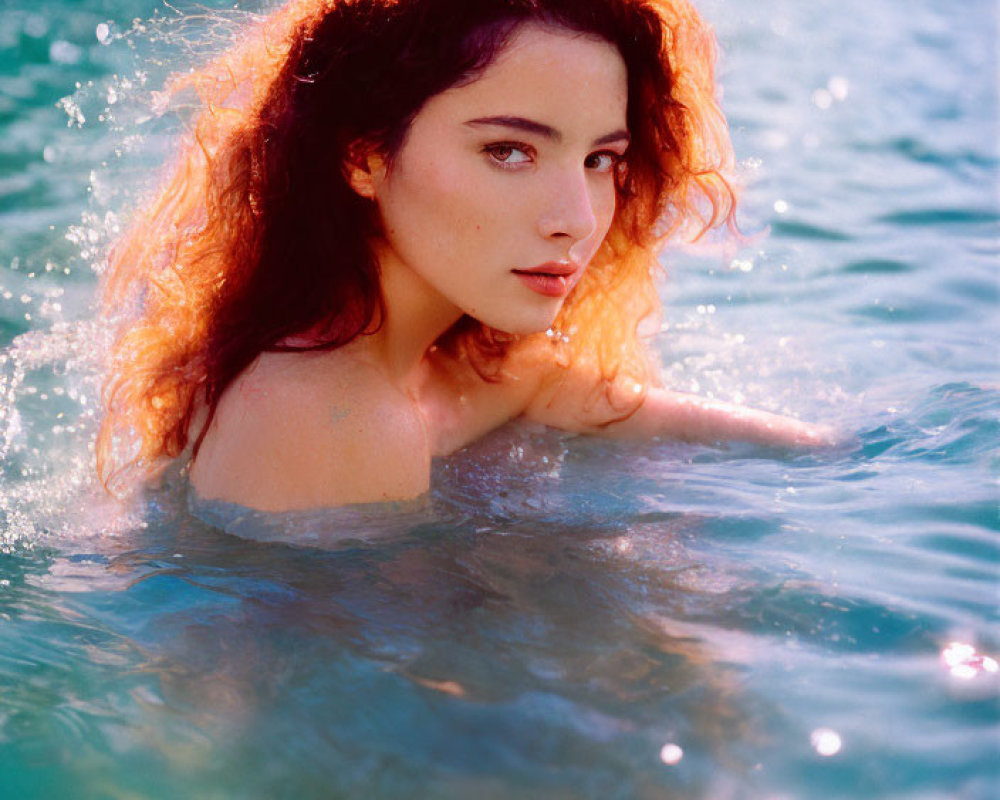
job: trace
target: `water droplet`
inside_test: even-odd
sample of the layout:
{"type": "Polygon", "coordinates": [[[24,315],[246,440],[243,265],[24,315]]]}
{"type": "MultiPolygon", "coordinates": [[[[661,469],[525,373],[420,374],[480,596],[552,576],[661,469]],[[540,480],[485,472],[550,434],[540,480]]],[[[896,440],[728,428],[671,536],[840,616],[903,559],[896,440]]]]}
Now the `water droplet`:
{"type": "Polygon", "coordinates": [[[660,755],[660,759],[664,764],[672,766],[677,764],[683,759],[683,751],[681,747],[674,743],[667,743],[661,748],[660,755]]]}
{"type": "MultiPolygon", "coordinates": [[[[77,103],[69,96],[61,98],[56,104],[63,109],[69,118],[66,125],[71,128],[74,124],[78,127],[82,127],[86,123],[86,119],[77,103]]],[[[80,88],[79,82],[76,88],[80,88]]]]}
{"type": "Polygon", "coordinates": [[[810,738],[810,742],[818,754],[824,757],[830,757],[839,753],[842,747],[842,741],[840,735],[835,731],[829,728],[818,728],[811,733],[810,738]]]}
{"type": "Polygon", "coordinates": [[[107,23],[102,22],[96,26],[95,33],[97,39],[99,43],[106,46],[110,44],[113,38],[111,26],[107,23]]]}

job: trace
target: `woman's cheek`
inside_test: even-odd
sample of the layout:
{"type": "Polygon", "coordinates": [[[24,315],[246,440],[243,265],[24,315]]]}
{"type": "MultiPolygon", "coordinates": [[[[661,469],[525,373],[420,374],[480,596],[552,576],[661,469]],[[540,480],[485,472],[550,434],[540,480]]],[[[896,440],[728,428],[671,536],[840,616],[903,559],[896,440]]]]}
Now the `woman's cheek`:
{"type": "Polygon", "coordinates": [[[400,248],[404,253],[415,247],[420,252],[433,251],[453,238],[454,232],[453,208],[458,207],[454,200],[455,189],[453,185],[449,185],[448,176],[432,169],[408,169],[397,174],[391,204],[391,215],[396,223],[396,231],[400,248]]]}
{"type": "Polygon", "coordinates": [[[453,166],[447,166],[427,174],[418,189],[422,196],[422,204],[426,210],[424,216],[429,226],[435,228],[440,241],[450,241],[455,243],[455,239],[474,231],[478,231],[482,226],[484,195],[488,196],[488,191],[477,185],[474,175],[470,175],[467,170],[457,169],[453,166]]]}
{"type": "Polygon", "coordinates": [[[598,227],[601,231],[600,238],[602,242],[610,227],[613,221],[617,206],[617,191],[613,179],[609,179],[602,188],[601,201],[601,210],[597,217],[602,220],[603,225],[598,227]]]}

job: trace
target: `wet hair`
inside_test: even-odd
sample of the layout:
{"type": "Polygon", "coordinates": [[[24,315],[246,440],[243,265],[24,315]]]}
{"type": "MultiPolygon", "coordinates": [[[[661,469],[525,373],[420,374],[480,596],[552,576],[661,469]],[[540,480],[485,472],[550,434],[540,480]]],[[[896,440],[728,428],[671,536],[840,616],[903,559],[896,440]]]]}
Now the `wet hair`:
{"type": "MultiPolygon", "coordinates": [[[[199,445],[224,391],[263,351],[333,349],[378,328],[385,314],[372,238],[378,231],[377,210],[348,184],[347,165],[375,150],[391,165],[412,121],[429,97],[474,79],[494,60],[521,25],[532,23],[599,38],[615,45],[627,66],[629,148],[616,179],[617,206],[609,234],[554,324],[554,368],[584,361],[594,372],[597,393],[626,378],[645,386],[649,370],[638,322],[659,310],[653,274],[660,245],[681,230],[696,234],[733,219],[735,196],[724,175],[732,160],[728,131],[714,94],[714,35],[687,0],[292,0],[247,30],[227,52],[199,70],[177,74],[167,84],[165,98],[195,92],[199,108],[162,183],[109,251],[104,306],[121,324],[104,387],[105,413],[97,440],[98,473],[108,490],[118,489],[135,470],[143,474],[199,445]],[[208,411],[197,426],[192,423],[199,408],[208,411]]],[[[464,316],[438,343],[466,355],[485,380],[496,380],[502,359],[519,340],[464,316]]]]}

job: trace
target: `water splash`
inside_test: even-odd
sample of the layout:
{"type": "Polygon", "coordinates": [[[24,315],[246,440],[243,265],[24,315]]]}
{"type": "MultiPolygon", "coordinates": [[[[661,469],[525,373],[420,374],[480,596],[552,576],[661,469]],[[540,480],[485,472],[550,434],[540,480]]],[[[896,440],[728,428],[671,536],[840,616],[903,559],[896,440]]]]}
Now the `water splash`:
{"type": "MultiPolygon", "coordinates": [[[[176,136],[196,106],[192,97],[168,98],[161,90],[168,75],[205,59],[228,45],[250,13],[236,9],[216,11],[198,7],[194,11],[166,4],[148,20],[137,18],[120,29],[112,20],[97,23],[93,33],[98,47],[86,56],[105,65],[106,75],[76,82],[74,91],[55,104],[66,115],[66,131],[39,145],[44,165],[59,174],[51,183],[86,185],[87,195],[73,222],[61,228],[52,224],[39,247],[37,233],[0,275],[0,320],[13,326],[11,343],[0,355],[0,552],[32,547],[49,535],[97,535],[139,524],[137,519],[105,495],[95,476],[94,442],[99,420],[101,372],[112,334],[109,326],[94,315],[97,278],[106,268],[108,247],[129,223],[133,211],[155,186],[176,136]]],[[[50,61],[66,66],[81,61],[85,54],[80,46],[58,40],[53,43],[50,61]]],[[[40,16],[33,22],[43,34],[49,25],[40,16]]]]}
{"type": "Polygon", "coordinates": [[[46,532],[64,532],[78,528],[81,521],[79,504],[85,494],[96,495],[93,464],[93,440],[97,422],[99,361],[106,337],[98,322],[56,323],[48,331],[33,331],[19,336],[0,358],[0,460],[4,479],[0,492],[0,547],[9,547],[32,542],[46,532]]]}

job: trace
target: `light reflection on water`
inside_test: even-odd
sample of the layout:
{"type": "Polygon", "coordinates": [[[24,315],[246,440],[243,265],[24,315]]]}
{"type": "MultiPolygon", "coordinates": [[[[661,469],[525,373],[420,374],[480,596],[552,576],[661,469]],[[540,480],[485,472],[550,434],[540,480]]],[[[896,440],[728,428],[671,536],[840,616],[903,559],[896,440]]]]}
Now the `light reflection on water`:
{"type": "Polygon", "coordinates": [[[152,15],[150,3],[91,0],[45,15],[18,1],[0,11],[0,301],[0,400],[0,681],[0,771],[15,796],[434,797],[989,798],[996,784],[998,495],[997,218],[996,92],[995,7],[977,0],[958,13],[934,3],[702,2],[725,46],[725,98],[746,179],[743,225],[752,238],[741,251],[722,243],[668,253],[667,307],[658,341],[669,385],[833,423],[847,434],[843,447],[808,455],[669,444],[613,445],[514,426],[437,466],[436,495],[397,518],[316,514],[241,521],[240,539],[193,518],[181,490],[171,483],[125,511],[102,499],[89,476],[102,332],[90,321],[95,264],[129,201],[146,187],[178,121],[154,105],[159,77],[210,21],[202,15],[140,31],[131,20],[152,15]]]}

